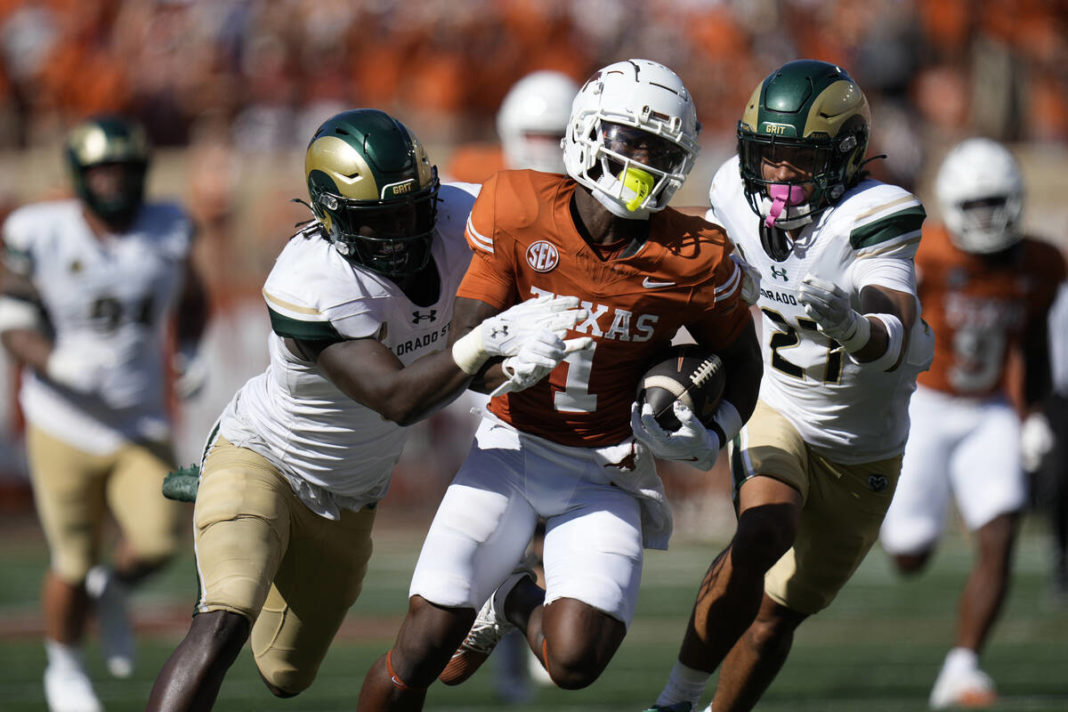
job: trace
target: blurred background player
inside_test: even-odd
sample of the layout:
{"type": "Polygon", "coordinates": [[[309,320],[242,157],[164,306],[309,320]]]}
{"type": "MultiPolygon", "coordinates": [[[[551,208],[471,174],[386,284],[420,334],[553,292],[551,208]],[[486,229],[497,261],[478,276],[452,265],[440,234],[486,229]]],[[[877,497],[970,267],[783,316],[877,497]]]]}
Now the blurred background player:
{"type": "Polygon", "coordinates": [[[733,539],[708,568],[668,682],[649,711],[693,712],[715,668],[722,666],[711,710],[733,712],[754,707],[788,657],[796,627],[829,605],[872,547],[893,493],[908,432],[907,406],[917,375],[930,362],[931,346],[915,295],[913,259],[925,213],[919,201],[904,189],[868,178],[863,168],[870,132],[870,110],[862,90],[843,69],[822,61],[794,60],[773,71],[756,86],[737,125],[738,154],[721,166],[711,184],[708,220],[723,225],[752,269],[759,273],[765,369],[756,410],[731,447],[737,526],[733,539]]]}
{"type": "Polygon", "coordinates": [[[912,427],[896,495],[882,526],[881,543],[903,574],[919,572],[928,561],[943,530],[951,494],[975,544],[975,562],[958,603],[957,636],[928,699],[932,708],[991,705],[995,700],[994,683],[977,663],[1006,595],[1019,514],[1027,502],[1027,486],[1021,461],[1020,418],[1009,398],[1009,358],[1018,353],[1024,361],[1024,413],[1034,411],[1049,391],[1047,317],[1058,286],[1065,278],[1065,260],[1055,246],[1022,235],[1020,225],[1024,202],[1024,184],[1017,161],[1005,147],[989,139],[973,138],[960,143],[948,153],[937,173],[936,191],[944,225],[926,229],[916,260],[924,315],[936,334],[936,354],[931,370],[920,377],[910,408],[912,427]]]}
{"type": "Polygon", "coordinates": [[[115,115],[85,120],[70,131],[64,148],[77,198],[29,205],[15,211],[3,225],[5,249],[0,300],[0,342],[25,368],[19,401],[27,422],[26,443],[37,508],[52,558],[42,589],[48,664],[44,676],[46,699],[52,712],[85,712],[101,709],[82,661],[81,649],[90,608],[95,606],[109,671],[118,678],[131,675],[133,664],[133,638],[126,607],[126,590],[165,564],[176,552],[183,529],[180,504],[163,499],[159,485],[174,463],[170,437],[168,366],[164,358],[173,328],[178,393],[191,396],[204,381],[194,356],[207,319],[207,300],[189,260],[193,228],[178,204],[143,200],[150,151],[144,132],[137,124],[115,115]],[[103,552],[109,511],[122,534],[108,566],[103,552]]]}
{"type": "Polygon", "coordinates": [[[515,83],[507,93],[496,115],[496,128],[499,144],[470,144],[459,147],[454,154],[446,172],[450,179],[464,182],[483,183],[498,171],[525,169],[561,174],[565,172],[561,142],[565,135],[572,102],[579,88],[578,84],[566,74],[551,70],[540,70],[527,75],[515,83]]]}
{"type": "Polygon", "coordinates": [[[472,449],[446,493],[425,540],[410,587],[408,612],[392,648],[367,673],[358,703],[360,712],[421,709],[434,678],[456,685],[471,676],[507,631],[518,627],[559,688],[585,688],[600,676],[623,640],[635,610],[645,548],[666,548],[672,522],[652,456],[687,461],[704,470],[712,468],[722,444],[734,436],[754,405],[762,367],[751,316],[740,296],[743,273],[729,257],[730,243],[720,229],[667,207],[693,167],[698,148],[696,110],[682,80],[665,65],[635,58],[609,65],[594,73],[575,97],[563,150],[567,176],[528,171],[500,171],[484,185],[468,220],[467,237],[475,255],[457,294],[482,304],[478,314],[489,315],[536,294],[572,294],[589,303],[590,316],[574,330],[592,340],[545,380],[522,392],[497,394],[484,414],[472,449]],[[675,409],[682,425],[672,433],[658,427],[649,405],[633,410],[637,382],[646,367],[658,359],[683,324],[697,342],[719,354],[730,377],[721,403],[705,426],[689,409],[675,409]],[[520,562],[540,516],[547,520],[544,546],[545,590],[520,562]]]}
{"type": "Polygon", "coordinates": [[[257,668],[272,695],[292,697],[310,687],[344,617],[360,593],[372,549],[372,529],[378,503],[386,495],[408,431],[405,427],[456,396],[489,357],[505,355],[512,373],[536,381],[564,358],[564,342],[543,324],[563,318],[559,330],[574,324],[581,311],[553,312],[553,303],[531,300],[478,326],[455,351],[445,348],[452,328],[454,295],[471,257],[462,232],[479,186],[440,183],[421,143],[401,122],[374,108],[339,112],[317,128],[305,152],[305,178],[314,217],[286,243],[262,289],[273,329],[269,339],[270,366],[239,389],[212,429],[202,464],[193,519],[200,593],[189,630],[156,679],[147,706],[151,710],[211,709],[228,670],[249,637],[257,668]]]}

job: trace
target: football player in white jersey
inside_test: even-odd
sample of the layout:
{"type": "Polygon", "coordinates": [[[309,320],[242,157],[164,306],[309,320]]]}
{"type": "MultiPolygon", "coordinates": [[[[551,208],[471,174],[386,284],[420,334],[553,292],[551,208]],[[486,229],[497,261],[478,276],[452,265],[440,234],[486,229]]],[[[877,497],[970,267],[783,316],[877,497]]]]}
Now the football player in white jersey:
{"type": "Polygon", "coordinates": [[[207,321],[207,300],[189,259],[193,229],[179,204],[143,200],[150,150],[142,128],[118,116],[100,116],[84,121],[70,131],[65,148],[77,199],[30,204],[13,212],[2,227],[5,248],[0,307],[0,342],[25,368],[19,400],[27,421],[26,442],[36,504],[52,557],[42,592],[48,665],[44,677],[48,708],[55,711],[101,709],[80,657],[88,613],[95,607],[109,671],[117,677],[130,676],[133,663],[133,639],[125,604],[126,590],[165,564],[177,550],[182,533],[181,506],[162,497],[159,484],[174,465],[168,410],[168,368],[163,358],[173,322],[181,355],[193,357],[207,321]],[[110,568],[103,566],[102,533],[109,510],[123,534],[110,568]]]}
{"type": "Polygon", "coordinates": [[[559,336],[585,314],[574,300],[530,300],[483,322],[470,320],[471,300],[453,300],[471,257],[462,232],[479,186],[463,184],[441,185],[420,141],[399,121],[372,108],[338,113],[319,127],[306,150],[305,171],[314,217],[284,247],[262,289],[272,323],[268,370],[247,382],[229,403],[208,438],[194,510],[194,531],[200,592],[190,629],[157,678],[148,703],[148,710],[210,709],[227,671],[249,636],[257,667],[270,692],[280,697],[294,696],[310,686],[344,616],[359,595],[372,549],[371,531],[378,503],[386,494],[410,424],[458,395],[491,357],[505,356],[485,382],[518,390],[537,382],[583,341],[563,342],[559,336]]]}
{"type": "Polygon", "coordinates": [[[913,261],[925,212],[919,201],[903,189],[868,179],[862,169],[869,136],[870,110],[861,89],[842,68],[820,61],[796,60],[776,69],[755,88],[738,126],[738,155],[725,162],[712,181],[707,219],[723,225],[760,281],[757,305],[762,313],[762,349],[765,365],[758,407],[730,449],[738,523],[734,539],[707,569],[674,669],[652,710],[694,711],[711,674],[722,664],[713,706],[717,712],[752,709],[786,659],[795,629],[805,618],[827,607],[872,546],[893,493],[908,430],[907,406],[918,373],[930,363],[933,341],[919,317],[913,261]]]}

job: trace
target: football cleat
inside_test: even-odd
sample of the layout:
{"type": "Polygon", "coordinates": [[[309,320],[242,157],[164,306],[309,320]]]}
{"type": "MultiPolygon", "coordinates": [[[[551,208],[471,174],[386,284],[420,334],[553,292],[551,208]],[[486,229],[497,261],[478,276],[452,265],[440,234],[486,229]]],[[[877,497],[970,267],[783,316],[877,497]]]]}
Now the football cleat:
{"type": "Polygon", "coordinates": [[[97,566],[90,570],[86,577],[85,587],[95,606],[101,637],[101,645],[105,656],[107,668],[112,676],[121,679],[129,678],[133,672],[134,656],[134,637],[127,605],[127,596],[125,586],[115,578],[114,570],[101,566],[97,566]]]}
{"type": "Polygon", "coordinates": [[[645,712],[693,712],[693,705],[687,701],[682,701],[671,705],[663,706],[654,704],[653,706],[643,711],[645,712]]]}
{"type": "Polygon", "coordinates": [[[992,678],[978,668],[965,670],[944,669],[938,677],[930,695],[929,704],[932,709],[960,708],[969,709],[977,709],[990,707],[996,702],[997,696],[992,678]]]}
{"type": "Polygon", "coordinates": [[[79,665],[60,665],[50,664],[46,669],[44,675],[44,683],[47,706],[50,712],[101,712],[103,708],[84,669],[79,665]]]}
{"type": "Polygon", "coordinates": [[[510,631],[517,629],[505,617],[503,608],[507,596],[524,577],[534,578],[534,572],[523,563],[509,575],[484,604],[480,610],[468,634],[439,676],[439,680],[447,685],[457,685],[469,679],[485,661],[502,638],[510,631]]]}

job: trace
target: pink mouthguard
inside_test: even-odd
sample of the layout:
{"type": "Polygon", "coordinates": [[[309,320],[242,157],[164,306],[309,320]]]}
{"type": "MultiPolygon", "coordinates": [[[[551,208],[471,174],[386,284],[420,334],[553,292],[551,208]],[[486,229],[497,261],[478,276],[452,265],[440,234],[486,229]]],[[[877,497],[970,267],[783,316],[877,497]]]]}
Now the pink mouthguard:
{"type": "Polygon", "coordinates": [[[765,219],[765,224],[769,227],[774,227],[777,219],[786,207],[800,204],[804,202],[804,192],[801,186],[782,184],[769,184],[768,193],[772,200],[768,215],[765,219]]]}

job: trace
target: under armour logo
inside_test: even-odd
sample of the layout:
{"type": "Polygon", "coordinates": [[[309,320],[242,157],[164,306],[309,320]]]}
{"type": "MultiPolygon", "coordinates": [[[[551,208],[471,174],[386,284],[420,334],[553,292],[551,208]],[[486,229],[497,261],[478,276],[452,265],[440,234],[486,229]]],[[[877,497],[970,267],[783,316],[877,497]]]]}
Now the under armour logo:
{"type": "Polygon", "coordinates": [[[427,313],[425,314],[418,311],[412,311],[413,316],[412,323],[417,324],[423,320],[436,321],[436,309],[432,309],[427,313]]]}
{"type": "Polygon", "coordinates": [[[779,269],[773,266],[770,267],[773,278],[780,278],[784,281],[788,281],[787,274],[785,268],[779,269]]]}
{"type": "Polygon", "coordinates": [[[507,325],[503,325],[499,326],[493,326],[491,333],[491,338],[495,339],[508,336],[509,332],[507,325]]]}
{"type": "Polygon", "coordinates": [[[886,489],[889,483],[887,477],[880,475],[873,474],[868,477],[867,481],[870,488],[873,492],[881,492],[886,489]]]}

